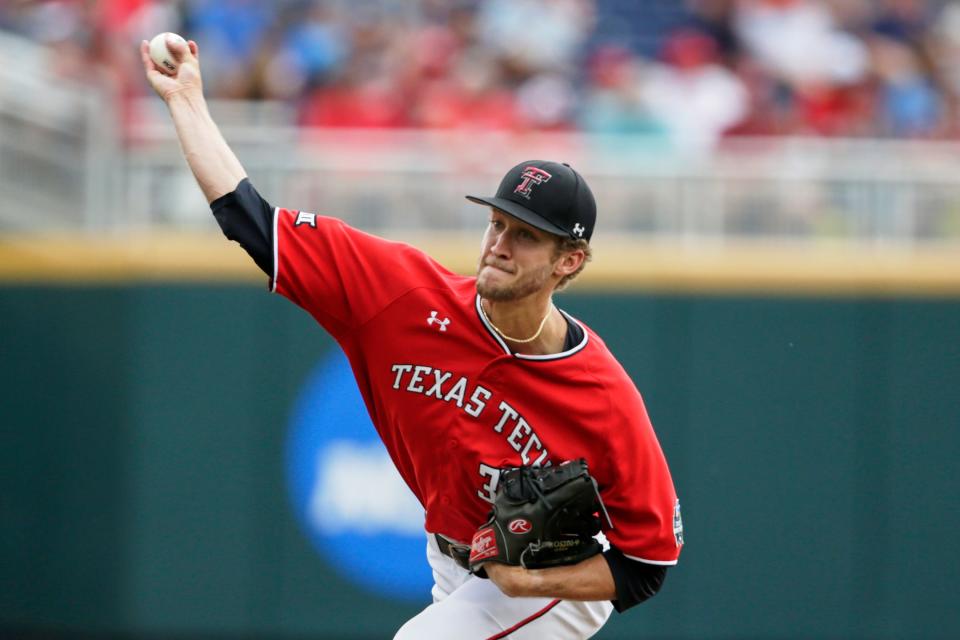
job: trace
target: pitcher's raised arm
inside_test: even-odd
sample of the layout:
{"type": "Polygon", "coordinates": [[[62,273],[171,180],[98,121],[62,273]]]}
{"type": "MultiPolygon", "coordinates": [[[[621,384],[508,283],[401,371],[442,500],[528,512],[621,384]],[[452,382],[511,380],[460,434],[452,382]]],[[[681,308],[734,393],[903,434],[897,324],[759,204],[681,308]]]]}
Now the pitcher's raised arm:
{"type": "Polygon", "coordinates": [[[208,202],[233,191],[246,174],[238,159],[226,142],[210,114],[203,94],[198,45],[193,41],[184,42],[170,34],[166,41],[167,47],[176,64],[176,69],[171,72],[155,63],[150,56],[149,44],[145,40],[141,42],[140,51],[147,79],[153,88],[168,106],[184,156],[208,202]]]}

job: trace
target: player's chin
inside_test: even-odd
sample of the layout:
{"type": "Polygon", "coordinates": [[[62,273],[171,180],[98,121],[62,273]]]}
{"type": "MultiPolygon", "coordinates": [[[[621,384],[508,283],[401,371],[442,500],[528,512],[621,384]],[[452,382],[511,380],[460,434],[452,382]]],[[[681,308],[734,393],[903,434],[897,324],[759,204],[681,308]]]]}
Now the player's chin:
{"type": "Polygon", "coordinates": [[[483,266],[478,274],[478,287],[482,283],[483,285],[496,286],[501,286],[509,284],[512,280],[514,275],[493,266],[483,266]]]}
{"type": "Polygon", "coordinates": [[[484,269],[478,276],[476,283],[477,291],[481,297],[489,300],[496,301],[508,300],[513,298],[512,293],[513,289],[509,274],[495,269],[484,269]]]}
{"type": "Polygon", "coordinates": [[[513,272],[503,268],[490,264],[485,264],[480,269],[481,273],[485,273],[494,274],[498,275],[502,277],[511,277],[515,274],[513,272]]]}

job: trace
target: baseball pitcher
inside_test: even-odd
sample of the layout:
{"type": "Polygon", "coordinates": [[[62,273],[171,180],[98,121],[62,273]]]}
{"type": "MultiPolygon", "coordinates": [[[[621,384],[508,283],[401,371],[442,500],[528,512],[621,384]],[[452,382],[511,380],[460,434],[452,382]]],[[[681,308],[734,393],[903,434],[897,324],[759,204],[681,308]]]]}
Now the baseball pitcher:
{"type": "Polygon", "coordinates": [[[488,219],[475,278],[454,274],[415,248],[363,233],[330,216],[272,206],[255,190],[209,114],[203,96],[197,43],[167,40],[177,68],[169,73],[151,61],[146,41],[140,47],[147,80],[168,106],[186,159],[227,238],[238,242],[270,279],[270,288],[308,311],[340,344],[350,361],[368,411],[398,471],[425,509],[426,556],[435,576],[431,604],[397,631],[396,639],[584,639],[596,634],[615,608],[619,613],[657,594],[683,543],[680,509],[669,471],[638,390],[601,340],[586,325],[553,305],[553,294],[575,277],[589,260],[596,217],[595,200],[584,178],[566,163],[532,160],[509,169],[493,197],[467,196],[484,207],[488,219]]]}

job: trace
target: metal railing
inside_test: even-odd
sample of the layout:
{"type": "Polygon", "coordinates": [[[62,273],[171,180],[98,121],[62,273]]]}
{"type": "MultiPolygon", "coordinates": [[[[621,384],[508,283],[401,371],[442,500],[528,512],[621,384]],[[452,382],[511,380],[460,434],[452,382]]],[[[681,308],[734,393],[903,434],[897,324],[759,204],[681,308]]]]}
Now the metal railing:
{"type": "Polygon", "coordinates": [[[113,131],[115,120],[112,97],[94,73],[89,87],[68,83],[54,75],[50,51],[26,39],[0,31],[0,57],[17,63],[0,66],[0,229],[99,228],[104,227],[103,212],[108,211],[115,191],[114,179],[117,160],[117,137],[113,131]]]}
{"type": "MultiPolygon", "coordinates": [[[[738,139],[726,143],[709,156],[683,156],[670,151],[661,140],[638,137],[600,137],[575,134],[394,131],[305,130],[287,126],[244,127],[225,124],[222,129],[263,194],[275,204],[327,213],[368,228],[459,230],[479,227],[476,208],[463,199],[464,193],[492,194],[506,168],[524,159],[545,158],[567,160],[587,176],[599,203],[603,233],[632,233],[697,243],[749,238],[805,241],[832,240],[876,244],[911,244],[960,239],[960,146],[950,143],[864,140],[780,139],[738,139]]],[[[130,219],[149,223],[169,219],[185,225],[204,224],[210,217],[178,152],[169,122],[162,120],[151,129],[150,141],[130,147],[125,171],[132,189],[124,206],[130,219]],[[144,200],[143,192],[157,195],[144,200]]]]}

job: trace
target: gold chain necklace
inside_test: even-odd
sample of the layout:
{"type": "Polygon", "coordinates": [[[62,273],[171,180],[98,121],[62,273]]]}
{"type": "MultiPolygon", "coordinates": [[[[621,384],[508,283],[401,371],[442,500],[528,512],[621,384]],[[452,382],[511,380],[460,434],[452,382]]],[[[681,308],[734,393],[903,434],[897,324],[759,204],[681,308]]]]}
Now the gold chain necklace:
{"type": "Polygon", "coordinates": [[[538,338],[542,332],[545,326],[547,320],[550,316],[554,308],[552,302],[546,314],[542,320],[536,332],[531,337],[524,339],[520,339],[514,338],[508,335],[493,323],[485,311],[483,303],[481,298],[480,308],[482,313],[488,324],[498,332],[502,337],[511,342],[521,344],[532,342],[538,338]]]}

